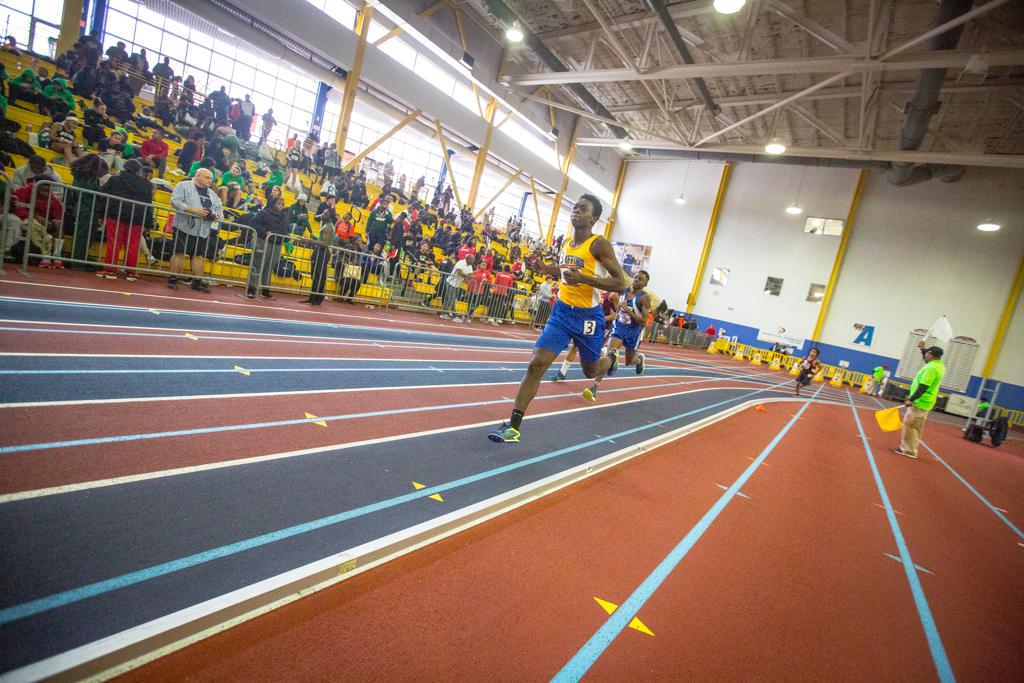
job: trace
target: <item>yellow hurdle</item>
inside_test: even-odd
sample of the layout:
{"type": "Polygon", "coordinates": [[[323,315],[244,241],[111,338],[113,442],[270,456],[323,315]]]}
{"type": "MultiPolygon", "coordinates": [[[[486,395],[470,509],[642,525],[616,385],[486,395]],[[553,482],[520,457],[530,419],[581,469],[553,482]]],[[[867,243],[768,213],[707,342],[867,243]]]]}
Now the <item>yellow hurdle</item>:
{"type": "Polygon", "coordinates": [[[738,346],[734,355],[733,354],[733,359],[740,361],[741,361],[745,360],[744,356],[739,346],[738,346]]]}
{"type": "Polygon", "coordinates": [[[836,387],[842,387],[843,383],[840,372],[837,371],[831,378],[829,382],[830,385],[836,387]]]}
{"type": "Polygon", "coordinates": [[[819,372],[813,377],[813,381],[818,382],[823,382],[825,378],[824,377],[824,370],[819,370],[819,372]]]}
{"type": "Polygon", "coordinates": [[[781,357],[777,354],[773,354],[771,362],[769,368],[772,370],[781,370],[781,357]]]}
{"type": "Polygon", "coordinates": [[[795,376],[799,374],[800,370],[800,362],[796,362],[789,371],[789,374],[795,376]]]}
{"type": "Polygon", "coordinates": [[[761,357],[760,353],[758,353],[752,358],[751,363],[753,365],[760,366],[762,363],[761,357]]]}

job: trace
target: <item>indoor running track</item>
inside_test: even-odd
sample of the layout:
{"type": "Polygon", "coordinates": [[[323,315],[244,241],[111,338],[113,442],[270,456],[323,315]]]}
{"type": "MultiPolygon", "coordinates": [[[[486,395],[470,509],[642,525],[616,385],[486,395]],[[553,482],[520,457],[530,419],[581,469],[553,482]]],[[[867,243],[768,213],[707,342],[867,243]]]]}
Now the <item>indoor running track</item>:
{"type": "Polygon", "coordinates": [[[958,633],[986,633],[979,656],[949,655],[951,673],[983,672],[990,681],[1021,670],[1020,621],[1006,606],[1021,601],[1021,453],[985,451],[981,460],[964,454],[969,445],[944,426],[934,428],[943,460],[895,461],[869,416],[873,401],[825,386],[815,388],[829,404],[786,401],[788,376],[699,354],[652,353],[650,373],[609,378],[596,407],[580,402],[581,380],[544,385],[517,446],[499,447],[482,438],[488,426],[505,417],[531,346],[523,333],[358,312],[358,324],[268,308],[255,315],[227,304],[160,301],[161,308],[99,301],[105,294],[61,289],[62,297],[26,302],[0,298],[4,431],[0,446],[0,528],[5,588],[0,613],[3,671],[17,669],[366,542],[472,507],[514,489],[752,402],[761,404],[616,468],[235,628],[136,672],[145,677],[267,678],[478,678],[486,671],[512,681],[579,675],[586,669],[610,679],[649,669],[655,678],[759,676],[793,678],[794,671],[858,671],[883,677],[935,675],[958,633]],[[608,617],[595,598],[619,605],[643,584],[643,577],[718,504],[721,512],[692,551],[642,602],[636,614],[655,637],[630,628],[612,636],[587,668],[575,654],[608,617]],[[929,643],[863,446],[874,442],[881,479],[888,484],[912,561],[932,574],[917,574],[942,641],[929,643]],[[853,656],[877,646],[891,655],[895,628],[906,635],[907,657],[853,656]],[[944,590],[970,573],[975,591],[944,590]],[[859,407],[867,441],[860,441],[851,401],[859,407]],[[950,542],[981,547],[949,553],[950,542]],[[258,643],[275,664],[253,656],[258,643]],[[733,485],[748,467],[749,482],[733,485]]]}

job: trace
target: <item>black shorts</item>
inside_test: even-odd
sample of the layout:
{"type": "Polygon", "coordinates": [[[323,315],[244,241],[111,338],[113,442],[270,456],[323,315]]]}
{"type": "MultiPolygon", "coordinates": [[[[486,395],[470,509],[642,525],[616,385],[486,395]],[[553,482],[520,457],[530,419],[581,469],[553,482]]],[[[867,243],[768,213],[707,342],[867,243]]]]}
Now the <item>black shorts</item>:
{"type": "Polygon", "coordinates": [[[806,386],[810,383],[813,376],[811,370],[801,370],[796,380],[798,385],[806,386]]]}
{"type": "Polygon", "coordinates": [[[286,168],[290,168],[301,169],[303,165],[301,158],[298,160],[288,159],[286,163],[286,168]]]}
{"type": "Polygon", "coordinates": [[[185,254],[191,256],[207,257],[207,244],[208,238],[191,235],[180,230],[175,230],[173,249],[173,254],[185,254]]]}

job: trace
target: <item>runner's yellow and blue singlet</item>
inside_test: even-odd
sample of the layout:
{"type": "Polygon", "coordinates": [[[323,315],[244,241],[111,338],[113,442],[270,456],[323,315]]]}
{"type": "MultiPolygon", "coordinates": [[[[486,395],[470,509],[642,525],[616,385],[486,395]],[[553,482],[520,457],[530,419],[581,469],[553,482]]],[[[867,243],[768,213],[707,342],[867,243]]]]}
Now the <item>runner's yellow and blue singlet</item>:
{"type": "MultiPolygon", "coordinates": [[[[578,246],[570,240],[565,247],[561,265],[575,265],[583,275],[601,278],[608,276],[607,269],[591,254],[591,247],[593,242],[599,235],[594,234],[578,246]]],[[[579,308],[592,308],[601,304],[601,291],[588,284],[569,285],[565,283],[564,278],[559,287],[559,300],[567,305],[579,308]]]]}

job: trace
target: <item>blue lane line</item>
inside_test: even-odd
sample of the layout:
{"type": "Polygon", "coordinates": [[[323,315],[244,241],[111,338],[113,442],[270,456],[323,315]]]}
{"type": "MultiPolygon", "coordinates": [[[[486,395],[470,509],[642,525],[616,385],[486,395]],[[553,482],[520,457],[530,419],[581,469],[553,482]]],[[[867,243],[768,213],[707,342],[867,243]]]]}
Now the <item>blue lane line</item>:
{"type": "MultiPolygon", "coordinates": [[[[212,427],[185,429],[146,433],[126,434],[70,440],[24,444],[0,447],[0,455],[49,449],[97,445],[112,443],[228,432],[326,422],[432,411],[485,406],[508,403],[508,399],[501,398],[493,400],[406,408],[309,418],[293,419],[212,427]]],[[[656,385],[634,386],[602,390],[606,393],[629,391],[646,388],[657,388],[671,385],[656,385]]],[[[726,381],[734,378],[727,376],[702,379],[686,383],[686,386],[716,381],[726,381]]],[[[544,400],[577,396],[576,392],[540,396],[535,400],[544,400]]],[[[728,390],[732,388],[723,387],[715,390],[728,390]]],[[[774,385],[767,388],[774,388],[782,385],[774,385]]]]}
{"type": "Polygon", "coordinates": [[[1015,533],[1022,539],[1024,539],[1024,533],[1017,527],[1002,513],[994,506],[930,447],[922,441],[921,444],[944,466],[970,491],[1002,521],[1015,533]]]}
{"type": "Polygon", "coordinates": [[[955,679],[950,663],[925,595],[914,563],[904,538],[869,444],[852,397],[848,395],[849,401],[866,454],[891,528],[918,613],[939,679],[944,683],[952,683],[955,679]]]}
{"type": "MultiPolygon", "coordinates": [[[[622,604],[552,679],[558,683],[577,682],[586,673],[614,640],[628,625],[647,601],[685,557],[717,518],[801,416],[809,404],[822,391],[822,385],[810,399],[806,399],[799,410],[716,502],[622,604]]],[[[783,386],[791,383],[787,381],[775,386],[783,386]]]]}
{"type": "Polygon", "coordinates": [[[396,497],[233,543],[45,597],[0,610],[0,625],[143,582],[165,575],[336,524],[510,472],[600,444],[647,430],[703,412],[743,400],[781,385],[760,389],[614,434],[563,448],[537,456],[396,497]]]}

